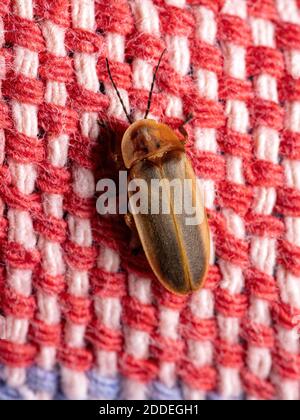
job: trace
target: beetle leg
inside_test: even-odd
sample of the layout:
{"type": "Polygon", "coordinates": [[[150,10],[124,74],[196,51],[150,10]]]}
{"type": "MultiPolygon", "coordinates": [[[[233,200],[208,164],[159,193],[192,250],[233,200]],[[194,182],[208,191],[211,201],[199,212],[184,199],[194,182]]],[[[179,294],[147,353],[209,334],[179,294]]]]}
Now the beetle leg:
{"type": "Polygon", "coordinates": [[[188,114],[187,118],[183,124],[179,127],[179,132],[183,135],[184,139],[184,143],[186,144],[188,140],[188,134],[185,128],[185,125],[189,123],[193,118],[193,114],[188,114]]]}
{"type": "Polygon", "coordinates": [[[133,255],[135,256],[139,255],[142,251],[142,246],[139,238],[137,234],[132,234],[132,236],[130,244],[130,248],[133,255]]]}
{"type": "Polygon", "coordinates": [[[131,231],[134,231],[132,230],[136,229],[135,223],[133,217],[131,213],[127,213],[124,217],[125,221],[126,224],[131,231]]]}
{"type": "Polygon", "coordinates": [[[123,170],[124,166],[124,163],[122,158],[121,147],[121,143],[118,138],[117,136],[112,130],[108,123],[102,119],[101,118],[98,122],[99,125],[103,131],[104,142],[105,141],[107,145],[106,153],[109,157],[109,159],[113,161],[117,170],[123,170]]]}
{"type": "Polygon", "coordinates": [[[184,144],[186,144],[188,140],[188,134],[185,128],[184,129],[184,125],[183,125],[179,127],[179,131],[182,135],[184,138],[184,144]]]}
{"type": "Polygon", "coordinates": [[[123,217],[125,218],[125,222],[131,231],[131,235],[130,248],[131,250],[134,255],[138,255],[142,248],[142,247],[138,233],[132,214],[128,213],[123,217]]]}
{"type": "Polygon", "coordinates": [[[118,153],[114,152],[112,152],[111,156],[113,161],[115,164],[117,168],[117,169],[121,170],[123,167],[124,166],[122,158],[118,153]]]}
{"type": "Polygon", "coordinates": [[[111,155],[114,162],[118,171],[120,171],[124,169],[124,164],[122,156],[121,147],[121,143],[117,137],[112,135],[110,146],[111,148],[111,155]]]}
{"type": "Polygon", "coordinates": [[[99,118],[98,123],[101,128],[103,128],[107,129],[108,127],[107,123],[102,119],[100,119],[99,118]]]}

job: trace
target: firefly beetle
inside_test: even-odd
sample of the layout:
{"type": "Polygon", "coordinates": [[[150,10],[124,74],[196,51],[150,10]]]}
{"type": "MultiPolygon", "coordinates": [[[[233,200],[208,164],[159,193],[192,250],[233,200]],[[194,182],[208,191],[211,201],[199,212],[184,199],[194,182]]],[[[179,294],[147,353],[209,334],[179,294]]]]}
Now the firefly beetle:
{"type": "MultiPolygon", "coordinates": [[[[170,210],[169,214],[163,214],[161,207],[158,213],[151,213],[149,196],[148,201],[149,211],[145,214],[133,212],[127,219],[128,224],[135,229],[148,261],[155,275],[165,288],[176,294],[185,295],[202,287],[206,278],[209,264],[210,246],[210,236],[207,218],[194,171],[186,154],[184,144],[173,130],[166,125],[147,118],[150,110],[152,96],[155,79],[165,50],[160,59],[155,71],[149,97],[147,110],[144,119],[137,121],[133,123],[128,113],[111,73],[108,60],[106,62],[109,75],[130,125],[123,136],[121,144],[121,154],[123,162],[128,172],[129,181],[137,179],[143,180],[149,185],[155,180],[166,184],[174,179],[183,181],[190,180],[187,193],[193,206],[197,209],[196,223],[190,224],[185,223],[189,216],[183,207],[181,214],[174,211],[174,193],[169,191],[164,198],[168,202],[170,210]]],[[[129,197],[133,194],[129,191],[129,197]]]]}

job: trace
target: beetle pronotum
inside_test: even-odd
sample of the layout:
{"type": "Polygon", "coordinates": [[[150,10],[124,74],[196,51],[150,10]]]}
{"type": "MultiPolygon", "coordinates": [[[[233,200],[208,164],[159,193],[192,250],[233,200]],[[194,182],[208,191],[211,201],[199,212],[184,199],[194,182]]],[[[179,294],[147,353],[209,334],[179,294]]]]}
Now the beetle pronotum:
{"type": "Polygon", "coordinates": [[[186,223],[187,215],[184,208],[182,214],[176,214],[172,205],[172,193],[168,197],[170,208],[170,214],[163,214],[160,210],[159,214],[133,214],[132,220],[145,253],[151,267],[158,280],[170,291],[177,294],[186,294],[203,286],[207,273],[209,263],[210,241],[209,229],[203,201],[200,197],[196,176],[185,152],[185,148],[183,143],[172,129],[166,125],[147,118],[150,110],[152,95],[156,77],[165,50],[161,56],[155,71],[149,97],[147,109],[144,119],[137,121],[133,123],[111,74],[108,60],[106,60],[109,76],[130,124],[123,137],[121,144],[121,151],[123,162],[128,172],[129,181],[139,178],[150,184],[153,179],[161,181],[171,181],[175,179],[186,180],[191,180],[189,193],[192,203],[203,216],[196,224],[190,225],[186,223]]]}

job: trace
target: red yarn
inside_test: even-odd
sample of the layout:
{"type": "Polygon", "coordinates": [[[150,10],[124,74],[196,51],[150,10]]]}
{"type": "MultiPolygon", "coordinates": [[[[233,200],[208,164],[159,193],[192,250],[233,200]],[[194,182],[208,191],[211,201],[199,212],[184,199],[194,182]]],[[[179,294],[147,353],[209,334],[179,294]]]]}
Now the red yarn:
{"type": "Polygon", "coordinates": [[[293,307],[289,304],[288,303],[276,302],[277,303],[273,305],[273,309],[274,317],[278,324],[284,328],[290,330],[295,329],[299,327],[300,311],[299,309],[293,307]]]}
{"type": "MultiPolygon", "coordinates": [[[[39,69],[39,74],[41,78],[50,81],[56,81],[62,83],[69,83],[73,78],[73,62],[71,58],[67,57],[59,57],[47,52],[44,52],[39,55],[40,64],[39,69]]],[[[43,106],[51,107],[55,107],[50,104],[43,104],[43,106]]]]}
{"type": "Polygon", "coordinates": [[[91,218],[95,215],[96,211],[95,202],[94,198],[84,198],[80,197],[73,192],[71,192],[67,194],[66,199],[64,204],[65,210],[69,212],[69,213],[81,218],[91,218]]]}
{"type": "Polygon", "coordinates": [[[251,35],[249,26],[244,20],[237,16],[223,14],[219,22],[219,36],[221,40],[227,42],[235,44],[246,47],[251,43],[251,35]]]}
{"type": "Polygon", "coordinates": [[[206,391],[208,392],[214,390],[216,386],[217,380],[217,375],[216,371],[213,367],[209,366],[198,367],[188,361],[184,361],[180,369],[180,375],[184,382],[188,384],[192,389],[198,389],[202,391],[206,391]]]}
{"type": "Polygon", "coordinates": [[[199,94],[194,91],[190,90],[184,97],[184,108],[186,114],[192,113],[193,117],[192,125],[195,126],[210,128],[216,128],[214,129],[222,128],[225,124],[225,118],[223,109],[221,105],[217,102],[200,97],[199,94]]]}
{"type": "Polygon", "coordinates": [[[70,3],[66,0],[35,0],[35,11],[37,15],[46,20],[49,20],[56,24],[64,27],[68,27],[70,23],[70,3]]]}
{"type": "Polygon", "coordinates": [[[36,138],[32,138],[18,132],[8,131],[6,137],[6,142],[7,154],[17,162],[22,163],[39,163],[44,160],[45,156],[44,144],[42,140],[36,138]]]}
{"type": "Polygon", "coordinates": [[[3,129],[7,129],[11,128],[11,124],[12,125],[10,116],[9,112],[9,108],[5,102],[1,101],[0,102],[0,128],[3,129]]]}
{"type": "Polygon", "coordinates": [[[0,270],[0,310],[2,310],[2,305],[3,295],[5,284],[5,271],[3,267],[1,267],[0,270]]]}
{"type": "Polygon", "coordinates": [[[66,230],[67,224],[63,219],[59,219],[54,217],[50,215],[45,216],[43,215],[34,221],[34,227],[36,231],[44,237],[51,241],[59,243],[63,243],[66,238],[66,230]]]}
{"type": "Polygon", "coordinates": [[[283,265],[285,268],[296,276],[300,276],[300,247],[297,246],[285,240],[280,240],[279,243],[278,250],[279,258],[278,256],[279,262],[279,264],[283,265]]]}
{"type": "Polygon", "coordinates": [[[226,289],[218,289],[216,293],[216,306],[219,312],[221,312],[224,316],[228,317],[241,318],[246,314],[248,301],[246,296],[242,294],[237,294],[233,295],[229,293],[226,289]]]}
{"type": "Polygon", "coordinates": [[[264,19],[277,22],[276,21],[278,20],[278,15],[274,1],[275,0],[249,0],[247,6],[248,4],[248,11],[249,15],[254,16],[254,17],[264,19]]]}
{"type": "Polygon", "coordinates": [[[159,89],[164,92],[167,91],[167,92],[176,96],[180,96],[185,94],[188,91],[187,80],[177,73],[164,59],[161,65],[160,70],[157,74],[156,82],[159,89]]]}
{"type": "Polygon", "coordinates": [[[217,251],[218,255],[223,259],[228,261],[243,268],[247,267],[249,260],[248,251],[249,247],[247,242],[238,239],[234,236],[226,232],[220,232],[221,234],[216,237],[216,241],[217,251]]]}
{"type": "Polygon", "coordinates": [[[279,48],[289,50],[299,50],[300,48],[300,26],[295,24],[290,23],[286,23],[280,22],[277,26],[277,44],[279,48]]]}
{"type": "Polygon", "coordinates": [[[280,91],[280,96],[282,101],[287,101],[291,102],[298,101],[300,100],[300,78],[299,80],[295,79],[291,76],[285,76],[285,77],[281,79],[280,84],[281,82],[280,91]]]}
{"type": "Polygon", "coordinates": [[[105,44],[103,38],[92,32],[76,28],[78,29],[69,29],[66,35],[65,41],[67,48],[73,51],[89,54],[97,53],[103,55],[105,54],[105,44]]]}
{"type": "Polygon", "coordinates": [[[281,348],[278,348],[274,357],[274,363],[276,371],[284,378],[296,381],[300,381],[300,356],[297,354],[290,353],[281,348]]]}
{"type": "Polygon", "coordinates": [[[258,299],[262,299],[271,302],[275,302],[278,297],[278,287],[275,278],[264,273],[256,268],[254,267],[246,271],[246,275],[247,289],[249,290],[250,294],[258,298],[258,299]]]}
{"type": "Polygon", "coordinates": [[[136,359],[132,356],[128,354],[124,353],[121,357],[120,364],[120,369],[122,374],[131,379],[136,380],[143,383],[147,383],[155,378],[157,373],[157,366],[152,359],[136,359]]]}
{"type": "MultiPolygon", "coordinates": [[[[131,88],[132,83],[131,82],[131,69],[130,65],[126,63],[112,62],[110,60],[109,64],[111,73],[114,81],[118,88],[122,88],[127,90],[131,88]]],[[[110,83],[110,80],[105,60],[98,60],[97,71],[99,79],[110,83]]]]}
{"type": "Polygon", "coordinates": [[[197,341],[214,341],[217,336],[217,329],[216,320],[212,318],[213,319],[198,319],[192,312],[190,307],[183,312],[182,319],[182,333],[186,339],[197,341]]]}
{"type": "Polygon", "coordinates": [[[219,286],[221,279],[221,275],[220,270],[218,266],[214,265],[215,266],[210,266],[209,269],[206,280],[205,284],[205,288],[213,291],[219,286]]]}
{"type": "Polygon", "coordinates": [[[185,36],[189,36],[192,32],[194,25],[194,19],[191,13],[186,9],[179,8],[171,6],[165,6],[160,12],[160,19],[161,25],[163,32],[170,35],[185,36]]]}
{"type": "Polygon", "coordinates": [[[5,200],[6,204],[15,209],[22,210],[30,210],[33,214],[37,214],[41,211],[40,196],[37,194],[26,195],[21,193],[14,187],[9,186],[1,180],[1,167],[0,170],[0,191],[1,197],[5,200]]]}
{"type": "Polygon", "coordinates": [[[95,93],[90,90],[86,89],[82,86],[74,84],[69,87],[69,94],[72,102],[72,106],[77,110],[83,110],[86,112],[105,112],[109,105],[108,97],[100,93],[95,93]]]}
{"type": "Polygon", "coordinates": [[[0,363],[11,367],[18,368],[24,368],[30,366],[34,362],[37,351],[36,347],[31,344],[19,344],[15,343],[5,340],[0,340],[0,363]]]}
{"type": "Polygon", "coordinates": [[[126,51],[128,59],[133,58],[140,58],[150,62],[156,65],[161,55],[165,48],[164,42],[159,38],[149,33],[139,33],[132,36],[128,42],[126,51]]]}
{"type": "Polygon", "coordinates": [[[11,0],[1,0],[0,3],[0,14],[1,16],[5,16],[9,11],[9,7],[10,3],[11,0]]]}
{"type": "Polygon", "coordinates": [[[245,340],[247,340],[248,344],[252,345],[256,347],[267,348],[271,350],[273,349],[275,341],[275,337],[274,330],[270,327],[263,325],[258,324],[250,320],[246,320],[243,326],[243,336],[245,340]]]}
{"type": "Polygon", "coordinates": [[[38,185],[42,191],[51,194],[63,194],[69,191],[70,185],[71,175],[67,169],[63,168],[56,167],[46,163],[44,163],[40,168],[39,176],[38,185]]]}
{"type": "MultiPolygon", "coordinates": [[[[0,220],[0,245],[1,247],[4,240],[5,242],[7,235],[8,221],[4,218],[1,217],[0,220]]],[[[1,269],[0,271],[1,273],[1,269]]],[[[1,279],[1,275],[0,277],[1,279]]]]}
{"type": "Polygon", "coordinates": [[[145,331],[151,334],[156,324],[156,314],[154,309],[151,305],[143,304],[138,300],[131,297],[127,297],[123,299],[124,314],[123,319],[124,323],[130,327],[139,330],[145,331]]]}
{"type": "Polygon", "coordinates": [[[252,149],[253,145],[251,136],[247,134],[242,134],[231,130],[227,128],[225,131],[219,133],[218,142],[222,152],[229,155],[241,157],[245,159],[249,159],[252,155],[252,149]]]}
{"type": "MultiPolygon", "coordinates": [[[[137,89],[129,89],[129,96],[130,102],[133,108],[136,108],[144,112],[146,111],[148,104],[149,92],[145,90],[137,89]]],[[[151,104],[151,114],[157,115],[159,117],[163,118],[166,106],[166,100],[165,96],[159,93],[153,93],[151,104]]]]}
{"type": "Polygon", "coordinates": [[[157,282],[155,282],[153,290],[156,299],[158,304],[167,308],[173,309],[179,311],[181,311],[184,307],[186,303],[186,299],[188,299],[184,296],[176,295],[175,294],[170,292],[165,289],[157,282]]]}
{"type": "Polygon", "coordinates": [[[261,126],[266,126],[275,130],[279,131],[283,129],[283,119],[284,111],[279,105],[274,102],[269,101],[259,98],[255,98],[253,106],[253,116],[254,120],[253,123],[256,127],[261,126]]]}
{"type": "Polygon", "coordinates": [[[76,371],[81,372],[85,372],[89,370],[92,364],[93,359],[92,354],[87,350],[82,348],[76,348],[67,346],[60,349],[58,355],[58,359],[62,364],[63,366],[76,371]]]}
{"type": "Polygon", "coordinates": [[[65,287],[65,281],[64,276],[60,275],[56,276],[52,276],[43,272],[40,267],[36,272],[35,275],[35,286],[37,289],[42,291],[48,295],[58,295],[64,291],[65,287]]]}
{"type": "Polygon", "coordinates": [[[27,297],[22,295],[18,293],[12,288],[6,287],[4,290],[3,297],[2,306],[4,313],[8,316],[13,316],[19,319],[29,319],[29,320],[33,318],[36,307],[35,300],[33,296],[27,297]]]}
{"type": "Polygon", "coordinates": [[[99,350],[103,350],[109,352],[114,352],[121,353],[122,348],[123,344],[123,337],[120,331],[111,329],[102,324],[98,321],[93,321],[89,326],[86,335],[86,339],[90,342],[99,350]]]}
{"type": "Polygon", "coordinates": [[[129,272],[134,274],[142,278],[147,278],[155,280],[155,275],[154,275],[144,254],[142,253],[138,256],[134,256],[126,243],[121,245],[119,244],[113,244],[112,245],[110,241],[106,244],[110,247],[114,245],[113,248],[117,249],[122,255],[122,268],[129,272]],[[123,247],[126,246],[126,248],[123,247]]]}
{"type": "Polygon", "coordinates": [[[277,79],[281,78],[284,72],[284,60],[283,56],[281,52],[275,49],[267,47],[261,46],[257,46],[248,48],[247,64],[249,76],[258,76],[265,73],[277,79]]]}
{"type": "Polygon", "coordinates": [[[76,133],[76,134],[71,137],[70,142],[70,151],[69,155],[72,160],[82,167],[92,170],[96,168],[98,165],[100,150],[99,144],[96,142],[91,142],[90,139],[76,133]]]}
{"type": "Polygon", "coordinates": [[[192,6],[202,6],[206,7],[210,9],[215,13],[217,13],[221,8],[223,6],[224,0],[187,0],[187,3],[192,6]]]}
{"type": "Polygon", "coordinates": [[[282,186],[283,182],[283,168],[279,165],[273,163],[269,161],[257,160],[247,166],[246,171],[247,180],[252,186],[273,187],[278,187],[282,186]]]}
{"type": "Polygon", "coordinates": [[[75,111],[68,108],[46,103],[43,103],[39,108],[39,119],[41,126],[45,131],[57,136],[63,134],[70,135],[75,132],[77,128],[78,118],[77,114],[75,111]]]}
{"type": "Polygon", "coordinates": [[[249,101],[253,98],[254,95],[252,89],[252,85],[250,81],[246,81],[227,76],[226,76],[219,80],[219,95],[220,99],[226,100],[230,100],[249,101]]]}
{"type": "Polygon", "coordinates": [[[91,303],[89,299],[84,297],[78,297],[74,295],[67,293],[63,293],[61,296],[61,301],[66,318],[72,322],[76,324],[83,325],[87,325],[91,317],[91,313],[90,309],[91,303]]]}
{"type": "Polygon", "coordinates": [[[296,217],[300,217],[300,192],[297,190],[292,188],[284,187],[279,189],[278,188],[277,205],[276,210],[286,216],[296,217]]]}
{"type": "Polygon", "coordinates": [[[225,173],[225,163],[223,157],[222,157],[210,152],[202,152],[198,151],[196,155],[192,159],[193,164],[196,175],[203,178],[211,179],[215,181],[220,181],[223,177],[225,173]]]}
{"type": "Polygon", "coordinates": [[[93,274],[91,280],[93,295],[98,296],[103,298],[108,297],[118,297],[120,298],[126,295],[126,290],[125,283],[126,277],[125,273],[115,273],[105,272],[104,270],[97,268],[93,268],[93,274]]]}
{"type": "Polygon", "coordinates": [[[243,367],[244,359],[244,348],[240,344],[236,344],[223,340],[218,339],[216,343],[217,353],[217,360],[219,364],[228,368],[236,369],[240,369],[243,367]]]}
{"type": "Polygon", "coordinates": [[[247,231],[251,234],[256,236],[265,237],[267,236],[271,238],[278,238],[283,235],[285,229],[282,221],[273,216],[264,215],[253,213],[248,213],[246,219],[247,231]]]}
{"type": "Polygon", "coordinates": [[[222,75],[222,57],[219,49],[214,46],[210,45],[199,40],[193,40],[191,46],[191,60],[194,66],[209,71],[216,73],[218,75],[222,75]]]}
{"type": "Polygon", "coordinates": [[[14,242],[9,242],[5,250],[5,258],[8,264],[12,267],[18,269],[33,270],[35,266],[39,263],[40,259],[40,255],[39,251],[35,249],[31,250],[25,249],[25,247],[18,243],[14,242]]]}
{"type": "Polygon", "coordinates": [[[159,335],[156,335],[153,337],[154,343],[151,347],[152,352],[154,357],[160,361],[170,363],[177,363],[182,357],[184,346],[183,342],[179,340],[175,340],[167,337],[163,337],[159,335]]]}
{"type": "Polygon", "coordinates": [[[243,373],[243,380],[246,391],[251,395],[259,399],[264,400],[271,400],[274,398],[275,392],[275,387],[270,382],[257,377],[252,373],[248,370],[244,370],[243,373]]]}
{"type": "Polygon", "coordinates": [[[96,255],[96,249],[93,247],[86,247],[80,246],[70,240],[65,242],[64,248],[65,252],[65,256],[68,263],[70,265],[76,269],[81,270],[90,270],[93,266],[95,261],[96,255]]]}
{"type": "Polygon", "coordinates": [[[280,151],[283,156],[288,158],[292,160],[300,160],[300,133],[296,133],[289,131],[285,131],[282,135],[281,146],[280,151]]]}
{"type": "Polygon", "coordinates": [[[10,14],[5,17],[5,24],[6,28],[5,35],[6,42],[19,45],[32,51],[41,52],[45,49],[45,45],[41,30],[38,24],[31,20],[26,19],[15,15],[10,14]]]}
{"type": "Polygon", "coordinates": [[[96,13],[97,27],[103,31],[108,32],[117,33],[123,35],[127,35],[131,33],[133,29],[133,19],[131,15],[129,6],[127,0],[111,0],[109,3],[105,0],[100,0],[96,2],[96,13]]]}
{"type": "Polygon", "coordinates": [[[16,74],[11,72],[6,75],[6,78],[3,82],[2,91],[4,95],[16,100],[17,101],[34,105],[40,105],[43,103],[44,95],[44,86],[42,81],[27,77],[21,74],[16,74]]]}
{"type": "Polygon", "coordinates": [[[223,181],[218,184],[219,200],[219,204],[227,208],[230,208],[238,214],[244,216],[248,211],[251,205],[252,197],[252,192],[250,188],[246,186],[239,184],[234,184],[227,181],[223,181]]]}
{"type": "Polygon", "coordinates": [[[42,320],[36,319],[31,322],[30,337],[34,343],[44,346],[55,347],[59,347],[61,340],[61,325],[59,324],[51,325],[44,323],[42,320]]]}

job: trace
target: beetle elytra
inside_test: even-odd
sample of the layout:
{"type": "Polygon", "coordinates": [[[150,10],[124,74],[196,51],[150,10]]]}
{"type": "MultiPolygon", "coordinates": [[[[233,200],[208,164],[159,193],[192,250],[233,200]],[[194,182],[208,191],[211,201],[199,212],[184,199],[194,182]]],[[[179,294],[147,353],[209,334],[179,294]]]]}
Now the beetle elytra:
{"type": "Polygon", "coordinates": [[[153,214],[150,207],[150,200],[148,200],[149,211],[145,213],[133,213],[131,217],[133,221],[140,241],[149,263],[155,275],[165,288],[176,294],[184,295],[198,289],[204,285],[209,265],[210,245],[210,236],[208,223],[196,176],[189,160],[185,152],[185,146],[174,131],[166,125],[147,118],[150,108],[154,82],[163,54],[162,54],[154,75],[145,118],[133,123],[125,107],[111,74],[108,61],[107,66],[110,78],[117,93],[130,124],[122,139],[121,146],[121,153],[123,162],[128,172],[129,181],[137,179],[142,180],[150,186],[153,180],[163,183],[170,183],[174,180],[180,180],[185,186],[185,180],[190,180],[189,188],[187,193],[193,205],[197,210],[197,214],[202,216],[194,224],[185,223],[189,215],[183,205],[181,214],[174,211],[174,193],[169,190],[167,195],[162,199],[168,202],[170,212],[165,214],[161,210],[153,214]]]}

